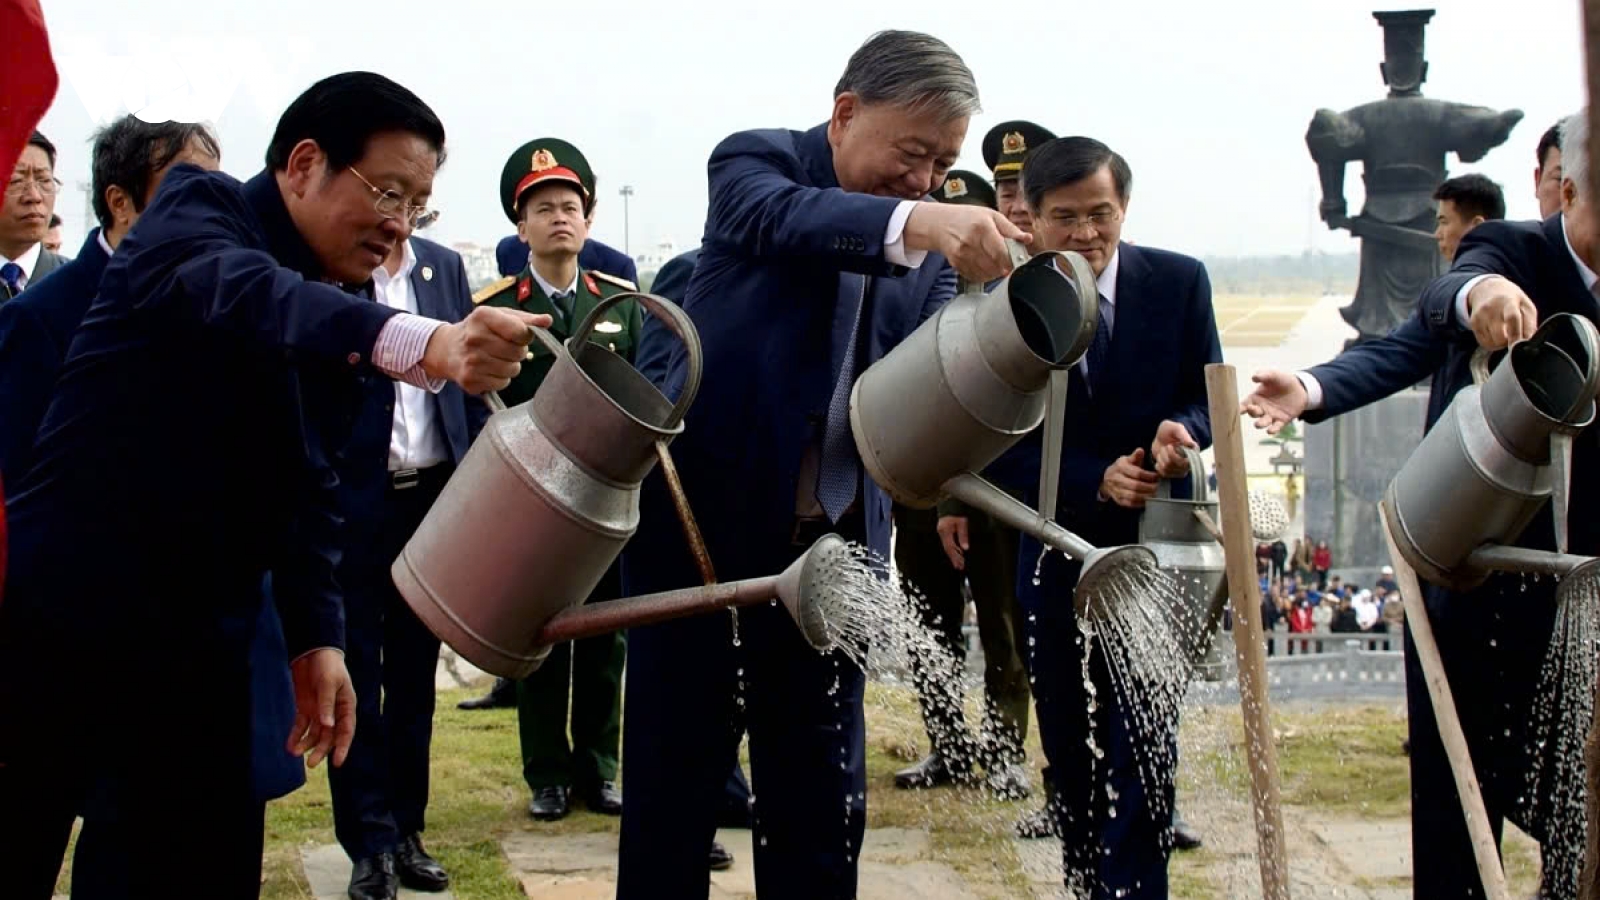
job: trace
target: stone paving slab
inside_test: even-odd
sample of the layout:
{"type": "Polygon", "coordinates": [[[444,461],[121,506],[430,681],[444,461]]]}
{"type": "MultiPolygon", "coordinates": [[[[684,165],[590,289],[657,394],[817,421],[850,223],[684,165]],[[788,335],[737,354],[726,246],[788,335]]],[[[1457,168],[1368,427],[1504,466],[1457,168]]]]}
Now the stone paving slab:
{"type": "MultiPolygon", "coordinates": [[[[611,900],[615,891],[615,867],[618,839],[614,833],[559,835],[530,830],[509,835],[501,845],[526,894],[545,900],[611,900]]],[[[950,866],[926,858],[932,853],[927,833],[901,829],[875,829],[867,831],[860,870],[858,900],[981,900],[950,866]]],[[[733,869],[712,874],[711,900],[755,900],[752,834],[746,830],[723,830],[716,837],[736,856],[733,869]]]]}
{"type": "MultiPolygon", "coordinates": [[[[342,848],[336,844],[302,847],[301,852],[302,866],[313,897],[317,900],[346,900],[352,865],[342,848]]],[[[453,900],[453,894],[449,891],[434,893],[415,892],[402,887],[397,896],[411,900],[453,900]]]]}
{"type": "Polygon", "coordinates": [[[486,687],[493,677],[459,656],[447,646],[442,646],[440,656],[436,667],[435,690],[447,690],[480,685],[486,687]]]}
{"type": "Polygon", "coordinates": [[[1400,878],[1409,879],[1411,875],[1411,844],[1409,823],[1404,820],[1325,819],[1311,823],[1311,829],[1333,855],[1348,869],[1359,876],[1374,881],[1400,878]]]}

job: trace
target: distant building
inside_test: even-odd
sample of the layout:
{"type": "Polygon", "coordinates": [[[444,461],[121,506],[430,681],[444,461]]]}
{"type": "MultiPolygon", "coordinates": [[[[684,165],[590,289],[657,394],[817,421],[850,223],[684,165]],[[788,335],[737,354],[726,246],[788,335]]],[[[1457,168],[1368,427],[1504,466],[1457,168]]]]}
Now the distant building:
{"type": "Polygon", "coordinates": [[[475,292],[499,277],[494,248],[484,246],[471,242],[456,242],[451,245],[451,249],[461,255],[470,288],[475,292]]]}

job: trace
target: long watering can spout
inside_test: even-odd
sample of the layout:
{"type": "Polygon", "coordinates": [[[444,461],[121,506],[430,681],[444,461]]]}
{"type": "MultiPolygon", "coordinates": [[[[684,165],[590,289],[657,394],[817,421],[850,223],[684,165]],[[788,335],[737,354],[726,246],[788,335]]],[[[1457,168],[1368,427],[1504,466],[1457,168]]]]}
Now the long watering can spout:
{"type": "Polygon", "coordinates": [[[798,626],[808,643],[820,650],[830,649],[834,643],[827,627],[827,614],[846,588],[842,575],[845,562],[852,557],[843,538],[831,534],[823,536],[779,575],[686,588],[570,608],[551,617],[538,631],[533,643],[539,647],[731,608],[780,600],[798,626]]]}
{"type": "Polygon", "coordinates": [[[948,495],[988,514],[996,520],[1031,535],[1043,543],[1083,563],[1075,595],[1075,603],[1081,612],[1088,600],[1102,590],[1110,577],[1127,567],[1157,568],[1157,556],[1148,548],[1137,545],[1097,548],[1079,536],[1040,514],[980,477],[966,472],[943,485],[948,495]]]}

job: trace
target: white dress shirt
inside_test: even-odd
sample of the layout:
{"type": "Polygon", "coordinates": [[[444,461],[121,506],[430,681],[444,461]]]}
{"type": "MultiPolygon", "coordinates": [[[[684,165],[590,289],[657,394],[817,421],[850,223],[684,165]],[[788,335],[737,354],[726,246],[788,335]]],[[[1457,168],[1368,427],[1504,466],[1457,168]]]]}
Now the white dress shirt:
{"type": "Polygon", "coordinates": [[[9,259],[0,254],[0,267],[10,262],[18,265],[22,271],[19,281],[20,289],[26,289],[39,259],[43,247],[42,243],[35,243],[17,259],[9,259]]]}
{"type": "MultiPolygon", "coordinates": [[[[404,382],[396,382],[394,387],[396,394],[388,464],[389,472],[411,469],[426,469],[446,461],[448,454],[430,392],[404,382]]],[[[409,278],[417,263],[409,240],[403,244],[403,258],[398,270],[393,276],[381,265],[373,274],[376,301],[413,316],[418,314],[418,307],[409,278]]]]}

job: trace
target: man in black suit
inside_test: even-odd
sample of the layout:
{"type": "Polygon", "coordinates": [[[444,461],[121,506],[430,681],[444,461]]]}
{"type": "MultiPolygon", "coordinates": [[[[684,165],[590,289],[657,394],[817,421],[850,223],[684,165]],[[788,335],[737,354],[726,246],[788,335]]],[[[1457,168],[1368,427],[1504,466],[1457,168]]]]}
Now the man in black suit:
{"type": "Polygon", "coordinates": [[[457,325],[407,313],[352,295],[340,285],[361,286],[423,217],[444,147],[444,127],[421,99],[383,76],[357,72],[330,76],[307,89],[285,112],[269,146],[266,169],[246,183],[189,165],[177,166],[106,267],[98,294],[78,330],[39,432],[34,462],[7,502],[9,569],[0,619],[0,761],[7,779],[53,780],[86,796],[73,870],[73,895],[81,900],[161,895],[173,889],[172,835],[183,835],[182,875],[197,895],[234,898],[259,894],[264,798],[252,770],[252,713],[261,703],[287,703],[291,681],[295,719],[282,745],[317,766],[325,757],[342,766],[354,728],[355,700],[344,658],[343,594],[336,575],[345,541],[333,427],[356,412],[356,378],[376,372],[436,391],[449,379],[476,393],[500,388],[517,374],[534,326],[550,318],[483,309],[457,325]],[[273,665],[281,689],[262,688],[253,651],[269,597],[281,615],[286,648],[273,665]],[[109,703],[91,715],[57,700],[111,682],[139,686],[145,701],[109,703]],[[49,670],[57,680],[57,692],[37,691],[37,672],[49,670]],[[73,647],[75,666],[59,666],[61,647],[73,647]]]}
{"type": "Polygon", "coordinates": [[[56,148],[41,132],[34,131],[23,151],[7,184],[3,203],[0,207],[0,305],[18,295],[30,285],[38,282],[65,262],[64,258],[43,246],[61,184],[54,174],[56,148]]]}
{"type": "MultiPolygon", "coordinates": [[[[439,640],[413,613],[395,588],[389,570],[489,416],[485,403],[448,384],[438,394],[373,374],[363,378],[362,402],[337,463],[346,522],[345,555],[338,574],[345,593],[346,661],[357,696],[357,732],[344,765],[329,772],[337,837],[354,864],[349,889],[351,900],[394,900],[400,885],[423,891],[444,891],[450,880],[442,867],[426,853],[421,842],[429,785],[429,758],[439,640]]],[[[415,235],[399,243],[373,275],[373,298],[392,309],[457,323],[472,313],[471,294],[460,255],[415,235]]]]}
{"type": "MultiPolygon", "coordinates": [[[[1028,152],[1021,181],[1033,219],[1034,250],[1078,251],[1097,276],[1100,320],[1086,357],[1070,371],[1057,506],[1061,523],[1098,547],[1137,542],[1140,511],[1159,479],[1188,473],[1182,449],[1208,446],[1211,434],[1203,366],[1222,359],[1207,274],[1199,260],[1119,240],[1132,186],[1132,170],[1121,156],[1093,138],[1071,137],[1052,140],[1028,152]]],[[[1033,572],[1042,546],[1024,534],[1019,557],[1018,598],[1029,615],[1031,669],[1040,735],[1055,789],[1048,799],[1062,837],[1065,881],[1080,897],[1165,898],[1172,823],[1175,734],[1152,734],[1133,725],[1137,698],[1123,696],[1105,662],[1116,648],[1098,640],[1088,662],[1100,708],[1090,729],[1090,693],[1084,682],[1085,653],[1072,600],[1081,565],[1057,553],[1045,557],[1036,583],[1033,572]]],[[[1032,435],[984,473],[1037,505],[1040,441],[1032,435]]],[[[955,522],[940,521],[947,552],[954,552],[955,522]]]]}
{"type": "MultiPolygon", "coordinates": [[[[1259,388],[1243,402],[1243,410],[1271,432],[1299,414],[1312,423],[1357,407],[1433,374],[1426,425],[1431,429],[1460,389],[1471,383],[1470,362],[1475,346],[1499,349],[1532,335],[1538,321],[1562,311],[1596,319],[1597,218],[1587,192],[1587,120],[1582,113],[1561,123],[1563,172],[1560,211],[1541,222],[1486,221],[1461,238],[1452,269],[1426,287],[1415,315],[1384,339],[1360,345],[1303,373],[1258,372],[1259,388]]],[[[1537,768],[1530,761],[1529,731],[1540,668],[1555,624],[1554,584],[1495,574],[1482,586],[1463,594],[1428,585],[1424,589],[1431,624],[1454,695],[1468,700],[1456,706],[1494,831],[1509,817],[1544,846],[1542,896],[1574,896],[1578,861],[1564,854],[1565,840],[1552,825],[1551,791],[1530,791],[1526,776],[1533,770],[1557,771],[1553,763],[1537,768]]],[[[1476,870],[1460,861],[1472,859],[1470,839],[1407,622],[1405,635],[1412,801],[1414,888],[1417,896],[1453,899],[1482,895],[1476,870]]],[[[1600,496],[1600,441],[1590,428],[1575,441],[1572,509],[1590,509],[1600,496]]],[[[1582,514],[1569,520],[1572,553],[1591,555],[1600,552],[1600,522],[1582,514]]],[[[1524,532],[1517,545],[1546,550],[1555,548],[1550,516],[1542,513],[1524,532]]]]}

